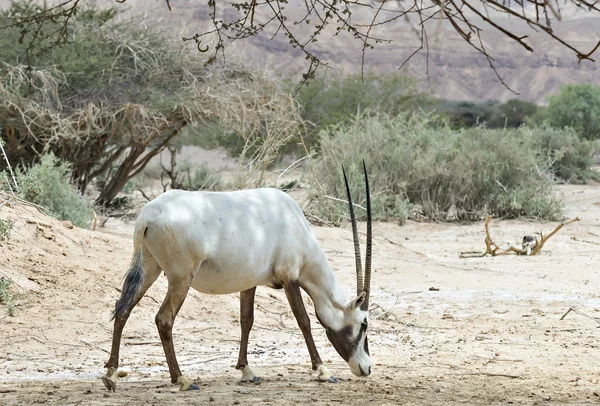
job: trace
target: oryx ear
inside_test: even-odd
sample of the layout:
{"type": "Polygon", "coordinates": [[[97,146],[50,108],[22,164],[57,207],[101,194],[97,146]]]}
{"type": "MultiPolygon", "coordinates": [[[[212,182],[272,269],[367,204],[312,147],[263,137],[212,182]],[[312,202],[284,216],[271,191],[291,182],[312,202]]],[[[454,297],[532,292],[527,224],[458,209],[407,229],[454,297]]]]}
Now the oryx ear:
{"type": "Polygon", "coordinates": [[[352,311],[361,306],[361,305],[364,301],[366,296],[366,292],[362,291],[359,296],[349,302],[346,306],[345,310],[348,311],[352,311]]]}

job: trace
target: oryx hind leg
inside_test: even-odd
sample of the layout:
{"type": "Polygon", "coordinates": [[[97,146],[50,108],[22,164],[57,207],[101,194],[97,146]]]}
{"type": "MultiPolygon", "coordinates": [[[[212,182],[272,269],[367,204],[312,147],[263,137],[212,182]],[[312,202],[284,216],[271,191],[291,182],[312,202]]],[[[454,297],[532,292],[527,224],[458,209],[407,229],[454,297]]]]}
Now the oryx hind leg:
{"type": "Polygon", "coordinates": [[[123,329],[133,309],[139,302],[149,288],[156,280],[160,274],[161,268],[153,257],[146,251],[144,252],[140,250],[134,254],[131,266],[125,278],[123,285],[121,297],[115,306],[113,335],[112,340],[111,352],[108,360],[105,365],[107,369],[106,375],[102,379],[105,386],[109,391],[116,391],[117,371],[119,364],[120,343],[122,335],[123,329]]]}
{"type": "Polygon", "coordinates": [[[319,372],[318,379],[324,381],[337,382],[337,380],[328,370],[323,364],[315,344],[312,334],[310,324],[310,319],[306,311],[302,298],[300,288],[298,281],[288,281],[284,283],[284,289],[291,308],[304,337],[311,359],[312,369],[319,372]]]}
{"type": "Polygon", "coordinates": [[[167,294],[155,318],[156,323],[165,354],[171,378],[171,382],[180,386],[180,391],[193,390],[197,390],[200,388],[190,381],[187,377],[183,376],[178,365],[174,348],[172,336],[173,324],[176,317],[184,302],[196,272],[190,272],[188,277],[181,277],[182,274],[172,273],[166,273],[169,280],[167,294]]]}
{"type": "Polygon", "coordinates": [[[248,365],[247,354],[249,335],[253,325],[254,319],[254,302],[256,287],[240,292],[240,313],[241,335],[241,340],[238,361],[235,369],[242,370],[242,377],[241,381],[246,382],[257,382],[261,380],[253,372],[248,365]]]}

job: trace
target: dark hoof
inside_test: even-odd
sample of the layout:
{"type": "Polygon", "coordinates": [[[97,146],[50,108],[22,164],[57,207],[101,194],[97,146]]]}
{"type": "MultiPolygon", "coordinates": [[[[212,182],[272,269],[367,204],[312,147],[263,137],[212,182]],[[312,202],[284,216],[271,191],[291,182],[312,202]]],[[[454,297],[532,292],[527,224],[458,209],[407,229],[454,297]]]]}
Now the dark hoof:
{"type": "Polygon", "coordinates": [[[102,376],[102,381],[109,392],[111,391],[115,392],[116,390],[116,382],[112,380],[105,376],[103,378],[102,376]]]}
{"type": "Polygon", "coordinates": [[[200,390],[199,386],[196,386],[198,385],[192,383],[187,390],[200,390]]]}
{"type": "Polygon", "coordinates": [[[255,383],[259,383],[261,380],[261,378],[256,376],[254,376],[250,382],[255,383]]]}
{"type": "Polygon", "coordinates": [[[331,376],[327,381],[327,382],[334,383],[338,383],[339,381],[335,376],[331,376]]]}

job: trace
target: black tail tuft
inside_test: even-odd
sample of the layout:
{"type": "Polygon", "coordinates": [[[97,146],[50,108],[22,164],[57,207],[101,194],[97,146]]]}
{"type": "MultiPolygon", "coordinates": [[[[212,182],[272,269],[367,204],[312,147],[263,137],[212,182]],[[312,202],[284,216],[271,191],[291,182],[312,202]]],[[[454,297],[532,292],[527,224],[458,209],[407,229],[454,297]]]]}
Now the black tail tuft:
{"type": "Polygon", "coordinates": [[[115,306],[112,319],[119,317],[125,312],[131,309],[134,304],[135,298],[142,284],[143,280],[144,272],[142,264],[142,249],[140,248],[133,256],[130,268],[127,273],[123,285],[121,295],[115,306]]]}

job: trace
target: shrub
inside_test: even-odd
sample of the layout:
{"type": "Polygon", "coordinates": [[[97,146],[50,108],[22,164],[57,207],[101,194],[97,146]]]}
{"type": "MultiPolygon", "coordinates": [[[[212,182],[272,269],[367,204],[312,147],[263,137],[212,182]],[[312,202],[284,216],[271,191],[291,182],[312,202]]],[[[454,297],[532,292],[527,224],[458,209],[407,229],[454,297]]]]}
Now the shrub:
{"type": "Polygon", "coordinates": [[[296,97],[302,108],[302,118],[307,121],[307,135],[305,139],[309,147],[318,149],[318,133],[329,126],[339,124],[351,119],[361,111],[378,111],[393,115],[406,111],[413,111],[427,106],[433,99],[430,95],[419,91],[415,79],[401,73],[383,74],[367,73],[363,75],[359,74],[353,74],[345,76],[323,75],[318,76],[307,85],[300,88],[296,97]]]}
{"type": "Polygon", "coordinates": [[[12,292],[10,288],[12,281],[8,278],[4,277],[0,277],[0,303],[3,303],[9,316],[14,316],[15,307],[14,300],[16,295],[12,292]]]}
{"type": "Polygon", "coordinates": [[[456,129],[468,127],[473,127],[484,124],[489,128],[517,128],[535,119],[538,115],[538,106],[534,103],[529,102],[517,99],[511,99],[504,103],[500,103],[495,101],[488,101],[479,103],[439,99],[426,110],[432,111],[448,120],[452,127],[456,129]]]}
{"type": "Polygon", "coordinates": [[[591,140],[600,138],[600,87],[585,84],[587,85],[569,85],[562,87],[558,94],[554,95],[549,98],[548,106],[545,112],[546,121],[551,125],[558,128],[571,127],[583,138],[591,140]]]}
{"type": "MultiPolygon", "coordinates": [[[[365,196],[361,160],[365,157],[371,177],[371,188],[375,219],[396,218],[403,221],[411,210],[411,203],[424,215],[432,219],[445,219],[474,220],[488,214],[508,218],[523,216],[548,219],[555,219],[561,216],[561,206],[552,193],[552,183],[545,174],[549,166],[537,149],[531,148],[529,140],[522,139],[516,131],[479,128],[456,131],[427,117],[403,114],[393,117],[384,114],[368,115],[364,114],[344,125],[333,127],[320,134],[322,152],[315,171],[320,188],[313,193],[314,204],[309,210],[316,210],[316,216],[335,222],[346,216],[347,209],[344,204],[323,196],[346,199],[340,165],[345,165],[356,204],[364,204],[365,196]]],[[[357,217],[364,219],[364,211],[357,211],[357,217]]]]}
{"type": "Polygon", "coordinates": [[[568,127],[561,129],[553,128],[547,125],[543,125],[533,128],[524,127],[518,130],[518,136],[531,142],[531,148],[538,149],[541,159],[545,159],[548,163],[550,171],[556,176],[567,183],[584,183],[591,179],[596,181],[600,180],[599,173],[591,169],[593,162],[593,156],[595,149],[593,142],[580,138],[574,129],[568,127]]]}
{"type": "Polygon", "coordinates": [[[20,188],[19,192],[24,199],[44,207],[49,211],[51,215],[61,220],[69,220],[79,227],[85,227],[89,225],[93,216],[93,209],[91,204],[85,197],[80,195],[69,182],[70,168],[68,164],[60,161],[50,152],[42,158],[40,163],[25,170],[17,169],[17,180],[20,188]]]}
{"type": "Polygon", "coordinates": [[[10,235],[10,233],[14,225],[13,221],[11,220],[0,219],[0,241],[3,241],[8,239],[10,235]]]}
{"type": "Polygon", "coordinates": [[[198,167],[185,179],[183,183],[186,190],[213,190],[218,189],[220,181],[220,175],[216,172],[203,165],[198,167]]]}

